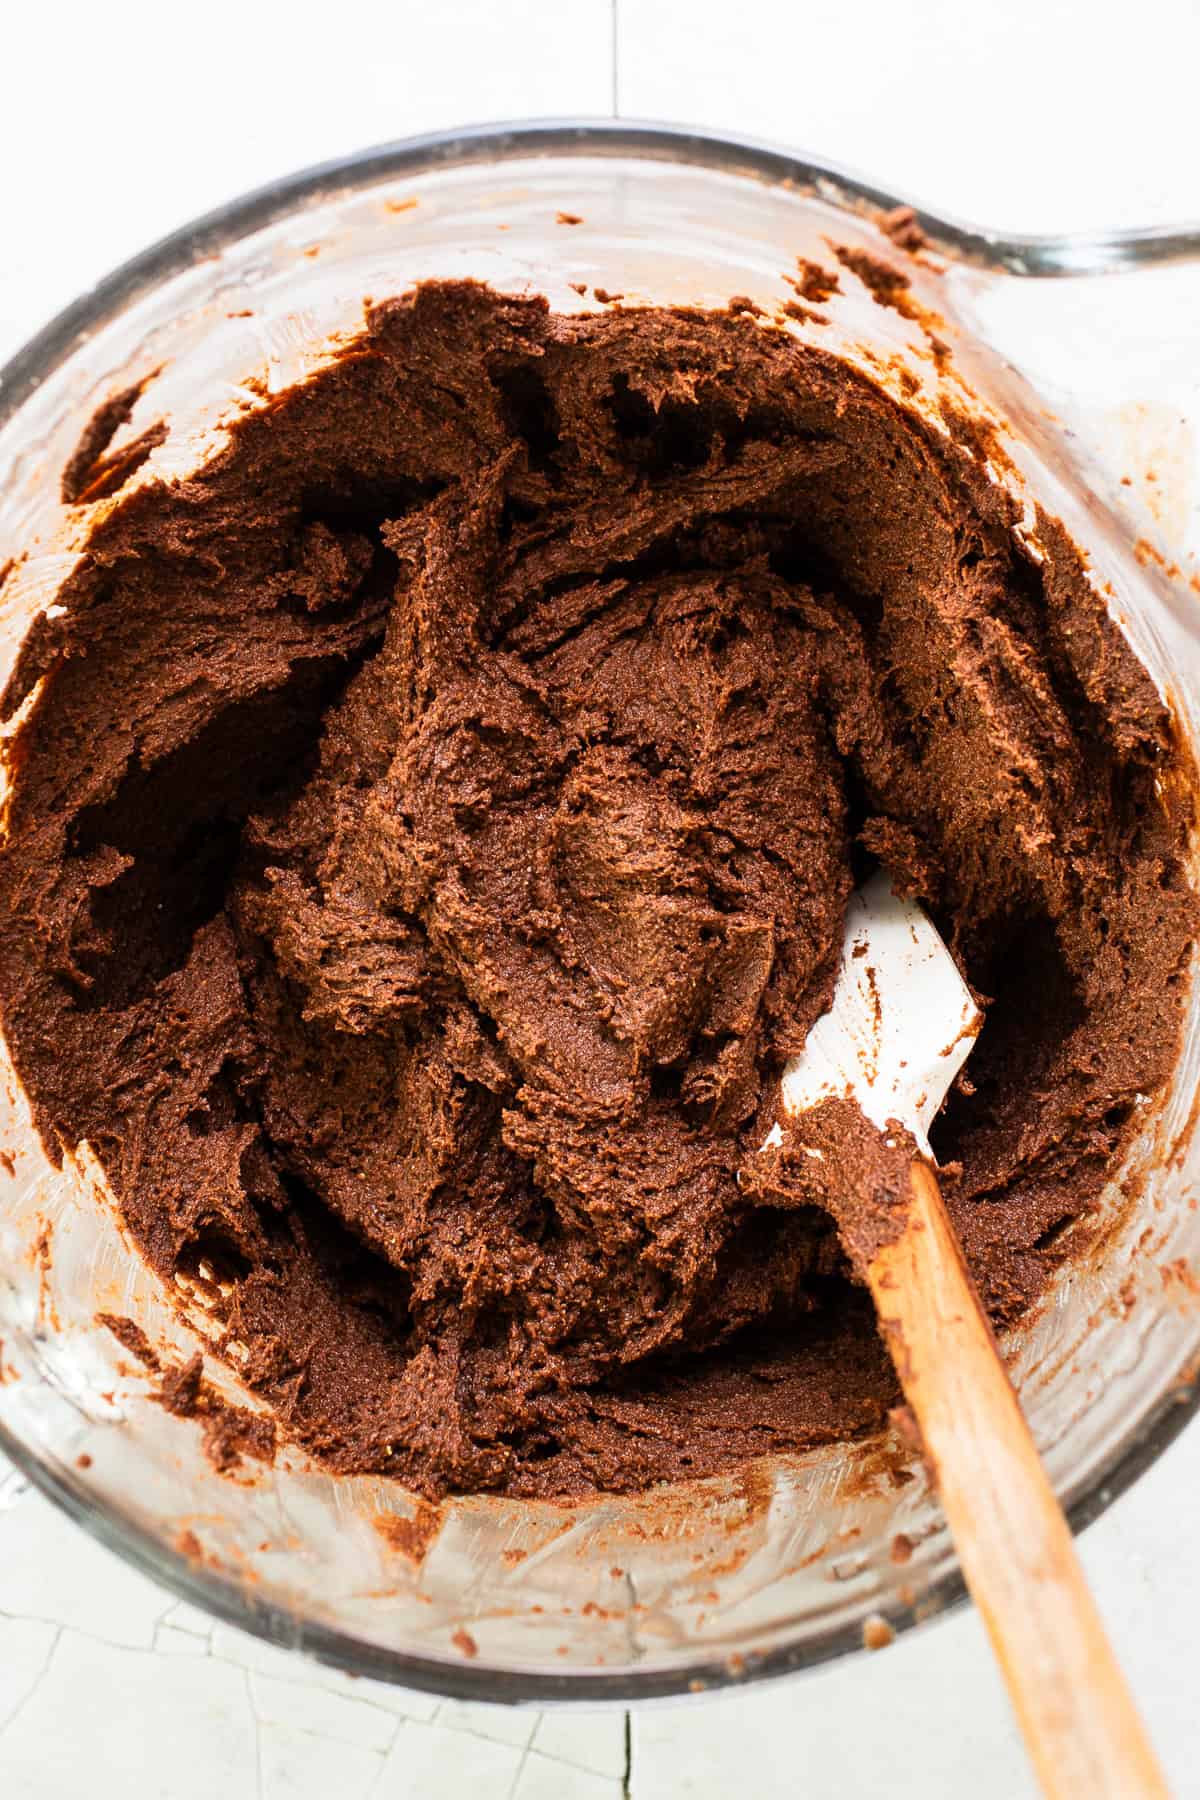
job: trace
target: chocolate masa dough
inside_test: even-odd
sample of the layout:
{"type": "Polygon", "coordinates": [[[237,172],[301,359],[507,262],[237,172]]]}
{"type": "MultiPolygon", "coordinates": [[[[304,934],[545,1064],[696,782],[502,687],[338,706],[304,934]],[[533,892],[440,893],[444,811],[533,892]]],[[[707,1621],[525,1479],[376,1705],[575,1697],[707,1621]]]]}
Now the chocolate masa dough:
{"type": "Polygon", "coordinates": [[[933,1132],[954,1222],[995,1323],[1017,1321],[1036,1300],[1175,1061],[1195,911],[1182,864],[1188,818],[1168,714],[1054,521],[1039,519],[1040,562],[1014,535],[1014,507],[970,456],[845,364],[744,313],[631,309],[571,317],[467,283],[446,283],[377,306],[338,360],[235,424],[225,447],[188,480],[143,480],[97,509],[85,557],[30,640],[7,692],[8,711],[44,682],[14,745],[8,840],[0,861],[0,995],[8,1041],[48,1145],[91,1144],[147,1262],[206,1296],[244,1377],[290,1436],[335,1470],[384,1472],[419,1490],[573,1496],[707,1474],[874,1427],[895,1399],[894,1377],[828,1216],[760,1155],[785,1062],[829,1001],[848,894],[877,862],[927,905],[988,1011],[983,1035],[933,1132]]]}

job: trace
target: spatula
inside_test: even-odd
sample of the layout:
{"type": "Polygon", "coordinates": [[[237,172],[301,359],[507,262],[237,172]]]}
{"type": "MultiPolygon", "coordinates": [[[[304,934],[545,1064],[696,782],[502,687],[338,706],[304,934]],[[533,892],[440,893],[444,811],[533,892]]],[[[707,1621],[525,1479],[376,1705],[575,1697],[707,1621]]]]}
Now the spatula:
{"type": "MultiPolygon", "coordinates": [[[[983,1020],[939,933],[918,905],[898,897],[882,871],[856,892],[848,908],[841,966],[831,1007],[809,1033],[804,1052],[787,1066],[783,1084],[785,1116],[793,1120],[825,1099],[850,1096],[885,1137],[890,1123],[905,1127],[917,1145],[899,1218],[892,1200],[887,1240],[865,1260],[862,1269],[910,1408],[918,1423],[968,1588],[983,1616],[1043,1790],[1062,1800],[1132,1800],[1169,1791],[1084,1579],[1067,1523],[1049,1484],[943,1204],[926,1133],[971,1048],[983,1020]]],[[[766,1144],[783,1140],[777,1124],[766,1144]]]]}

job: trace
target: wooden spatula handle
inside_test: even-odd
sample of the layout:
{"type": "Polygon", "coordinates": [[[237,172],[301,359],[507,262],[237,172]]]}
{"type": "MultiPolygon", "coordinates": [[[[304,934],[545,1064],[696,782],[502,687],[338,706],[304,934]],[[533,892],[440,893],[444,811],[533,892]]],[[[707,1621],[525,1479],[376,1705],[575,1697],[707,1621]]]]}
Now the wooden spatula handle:
{"type": "Polygon", "coordinates": [[[903,1236],[875,1253],[866,1274],[906,1394],[936,1471],[942,1501],[968,1587],[985,1622],[1044,1791],[1063,1800],[1134,1800],[1169,1792],[1079,1566],[1071,1534],[1041,1463],[971,1281],[931,1169],[918,1161],[911,1174],[912,1204],[903,1236]]]}

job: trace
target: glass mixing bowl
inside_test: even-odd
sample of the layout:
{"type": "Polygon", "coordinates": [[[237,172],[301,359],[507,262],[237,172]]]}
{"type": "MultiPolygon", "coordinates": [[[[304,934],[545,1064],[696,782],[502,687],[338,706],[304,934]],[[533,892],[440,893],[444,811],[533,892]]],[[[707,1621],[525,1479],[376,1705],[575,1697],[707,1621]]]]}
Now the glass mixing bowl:
{"type": "MultiPolygon", "coordinates": [[[[1119,287],[1130,355],[1152,335],[1160,360],[1137,375],[1160,412],[1180,378],[1169,328],[1148,335],[1146,306],[1195,329],[1172,284],[1194,244],[1185,234],[1019,245],[922,218],[934,248],[916,259],[894,249],[878,220],[894,199],[853,180],[756,146],[623,124],[492,128],[403,144],[305,174],[227,208],[145,253],[60,317],[0,374],[0,565],[17,558],[0,595],[0,676],[70,566],[89,508],[61,506],[58,481],[87,421],[113,392],[146,383],[113,453],[158,419],[170,430],[132,480],[184,472],[213,449],[231,412],[295,381],[361,316],[363,297],[396,293],[424,276],[478,276],[507,291],[542,291],[560,308],[594,306],[571,283],[656,302],[723,303],[741,294],[773,314],[794,297],[797,254],[829,263],[831,240],[905,263],[911,316],[884,306],[847,270],[821,324],[794,317],[787,328],[850,359],[941,426],[945,402],[989,420],[978,440],[994,478],[1061,515],[1192,742],[1200,741],[1198,604],[1117,503],[1132,494],[1082,444],[1119,456],[1124,441],[1099,429],[1137,398],[1112,392],[1114,357],[1085,356],[1086,330],[1119,287]],[[1049,393],[1050,375],[1076,369],[1074,394],[1049,393]]],[[[935,1494],[899,1439],[850,1444],[674,1491],[565,1507],[469,1496],[433,1510],[380,1479],[333,1479],[295,1453],[221,1477],[204,1457],[195,1423],[167,1415],[144,1372],[95,1318],[102,1309],[132,1317],[161,1351],[182,1360],[208,1336],[204,1280],[184,1291],[182,1316],[123,1238],[99,1164],[85,1150],[60,1170],[42,1152],[10,1067],[0,1101],[0,1447],[49,1495],[106,1544],[193,1602],[270,1639],[355,1672],[452,1695],[501,1701],[630,1700],[770,1676],[858,1649],[875,1614],[902,1630],[963,1593],[935,1494]]],[[[1007,1346],[1013,1373],[1054,1484],[1078,1526],[1098,1514],[1193,1414],[1200,1357],[1198,1173],[1190,1126],[1200,1087],[1200,1010],[1194,1000],[1176,1078],[1106,1199],[1106,1232],[1069,1264],[1036,1320],[1007,1346]]],[[[213,1379],[242,1403],[235,1374],[212,1363],[213,1379]]],[[[1191,440],[1175,432],[1170,449],[1185,476],[1191,440]]]]}

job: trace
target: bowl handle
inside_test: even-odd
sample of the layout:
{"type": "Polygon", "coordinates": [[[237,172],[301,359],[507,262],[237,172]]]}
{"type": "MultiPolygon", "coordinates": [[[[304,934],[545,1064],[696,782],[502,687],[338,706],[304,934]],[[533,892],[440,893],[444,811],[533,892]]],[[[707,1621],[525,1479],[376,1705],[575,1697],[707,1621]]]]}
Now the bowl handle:
{"type": "Polygon", "coordinates": [[[1132,536],[1187,577],[1200,573],[1200,262],[1200,226],[1018,242],[974,234],[974,254],[947,272],[963,314],[975,331],[1025,376],[1064,429],[1102,497],[1130,522],[1132,536]]]}

